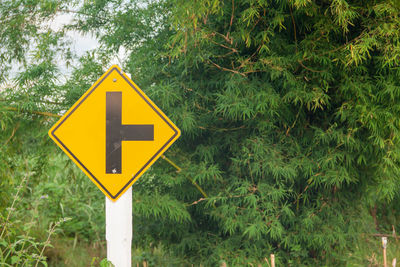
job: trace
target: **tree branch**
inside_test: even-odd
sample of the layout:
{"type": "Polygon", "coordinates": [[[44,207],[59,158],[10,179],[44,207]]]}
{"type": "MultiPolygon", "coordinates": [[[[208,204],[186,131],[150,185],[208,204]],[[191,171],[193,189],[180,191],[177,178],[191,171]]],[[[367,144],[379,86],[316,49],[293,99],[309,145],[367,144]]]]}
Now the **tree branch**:
{"type": "MultiPolygon", "coordinates": [[[[205,198],[208,198],[208,196],[205,192],[193,179],[189,177],[184,174],[184,177],[188,179],[198,190],[205,198]]],[[[162,155],[161,158],[162,158],[170,164],[176,169],[177,169],[178,174],[182,169],[176,164],[171,160],[164,155],[162,155]]],[[[214,207],[215,209],[215,206],[214,207]]]]}
{"type": "Polygon", "coordinates": [[[246,75],[245,74],[235,70],[226,68],[219,65],[210,60],[207,61],[216,67],[221,70],[230,72],[241,75],[241,76],[246,77],[246,75]]]}
{"type": "Polygon", "coordinates": [[[62,116],[60,115],[47,112],[33,111],[31,111],[23,109],[18,109],[15,107],[5,107],[6,110],[11,111],[19,112],[19,111],[33,114],[52,117],[56,117],[58,118],[62,116]]]}
{"type": "Polygon", "coordinates": [[[19,121],[15,127],[14,127],[12,132],[9,138],[4,142],[3,146],[5,147],[8,143],[14,136],[16,132],[16,131],[19,127],[19,121]]]}

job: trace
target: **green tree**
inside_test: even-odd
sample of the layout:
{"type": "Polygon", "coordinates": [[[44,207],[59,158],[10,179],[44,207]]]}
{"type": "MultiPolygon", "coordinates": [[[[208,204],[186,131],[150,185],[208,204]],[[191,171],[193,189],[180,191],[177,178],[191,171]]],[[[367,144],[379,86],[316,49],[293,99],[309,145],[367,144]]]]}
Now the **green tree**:
{"type": "MultiPolygon", "coordinates": [[[[60,72],[62,64],[67,65],[73,58],[63,29],[56,31],[50,27],[53,19],[61,10],[65,10],[69,1],[0,1],[0,45],[0,189],[0,266],[43,266],[52,261],[48,252],[51,247],[55,235],[73,237],[99,243],[99,233],[103,232],[104,217],[96,211],[104,209],[103,198],[83,177],[62,154],[56,154],[57,150],[47,137],[47,131],[53,122],[52,118],[59,117],[58,113],[68,108],[72,100],[65,100],[74,93],[69,87],[67,95],[60,72]],[[83,202],[80,195],[85,195],[83,202]]],[[[82,81],[85,73],[81,72],[82,81]]]]}
{"type": "Polygon", "coordinates": [[[259,262],[273,251],[282,263],[296,265],[342,265],[348,249],[361,239],[359,234],[388,229],[396,220],[387,216],[387,205],[398,199],[399,179],[399,32],[399,5],[394,1],[232,1],[172,1],[150,2],[142,6],[127,4],[114,13],[117,7],[109,3],[103,6],[85,5],[81,13],[109,14],[96,19],[82,15],[78,24],[79,29],[97,32],[106,50],[115,53],[123,46],[130,54],[125,66],[140,85],[183,131],[182,139],[167,154],[183,168],[179,173],[167,172],[164,162],[152,169],[157,179],[150,185],[143,180],[134,188],[139,195],[153,189],[185,203],[191,215],[191,222],[173,227],[165,221],[138,222],[136,226],[183,257],[212,265],[222,261],[237,265],[259,262]],[[196,182],[203,190],[198,190],[192,181],[196,182]]]}
{"type": "MultiPolygon", "coordinates": [[[[111,56],[124,47],[128,54],[123,67],[149,96],[182,130],[182,138],[165,154],[173,163],[159,160],[134,186],[134,244],[143,247],[162,245],[165,250],[187,262],[215,266],[223,261],[233,266],[261,263],[269,253],[275,253],[279,264],[295,266],[342,266],[365,234],[398,228],[396,202],[399,198],[399,148],[400,106],[399,67],[400,5],[395,1],[307,1],[229,0],[99,1],[77,2],[73,8],[56,3],[53,12],[73,12],[75,20],[65,27],[97,36],[101,44],[100,49],[82,58],[67,82],[49,84],[56,75],[54,61],[47,60],[43,67],[46,71],[28,72],[37,65],[29,65],[17,81],[30,74],[50,75],[25,84],[36,84],[42,100],[63,99],[62,105],[42,104],[35,97],[35,90],[24,91],[21,85],[12,91],[3,91],[7,106],[21,106],[23,111],[59,112],[72,104],[108,66],[111,56]]],[[[32,117],[41,114],[25,116],[23,122],[32,123],[32,117]]],[[[3,118],[16,112],[8,110],[3,118]]],[[[43,125],[50,125],[46,118],[43,125]]],[[[8,127],[9,137],[13,128],[8,127]]]]}

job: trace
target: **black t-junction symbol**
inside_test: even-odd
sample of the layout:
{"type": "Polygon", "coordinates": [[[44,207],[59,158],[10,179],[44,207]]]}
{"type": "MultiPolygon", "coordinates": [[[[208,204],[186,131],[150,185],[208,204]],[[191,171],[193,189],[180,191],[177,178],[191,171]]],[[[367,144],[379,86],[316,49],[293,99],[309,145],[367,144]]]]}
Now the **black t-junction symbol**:
{"type": "Polygon", "coordinates": [[[122,125],[122,92],[106,92],[106,173],[111,174],[120,174],[122,170],[121,165],[122,145],[122,141],[154,141],[154,125],[151,124],[147,125],[122,125]]]}

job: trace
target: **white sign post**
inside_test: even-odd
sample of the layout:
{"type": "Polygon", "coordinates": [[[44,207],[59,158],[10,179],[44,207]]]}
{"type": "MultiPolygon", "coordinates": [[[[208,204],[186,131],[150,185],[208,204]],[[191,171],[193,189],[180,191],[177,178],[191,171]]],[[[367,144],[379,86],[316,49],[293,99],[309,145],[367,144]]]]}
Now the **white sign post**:
{"type": "Polygon", "coordinates": [[[131,253],[132,231],[132,188],[130,187],[117,201],[113,202],[106,196],[106,229],[107,251],[107,259],[117,267],[131,267],[131,253]]]}

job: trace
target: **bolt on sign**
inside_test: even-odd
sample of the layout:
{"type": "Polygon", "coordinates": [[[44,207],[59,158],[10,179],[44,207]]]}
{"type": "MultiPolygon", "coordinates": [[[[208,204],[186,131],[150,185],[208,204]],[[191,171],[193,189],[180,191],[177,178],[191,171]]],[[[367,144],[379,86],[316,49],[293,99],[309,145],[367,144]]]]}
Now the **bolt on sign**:
{"type": "Polygon", "coordinates": [[[49,135],[54,141],[98,187],[106,196],[115,202],[180,136],[180,131],[174,124],[117,65],[114,65],[96,81],[93,85],[60,119],[49,131],[49,135]]]}

